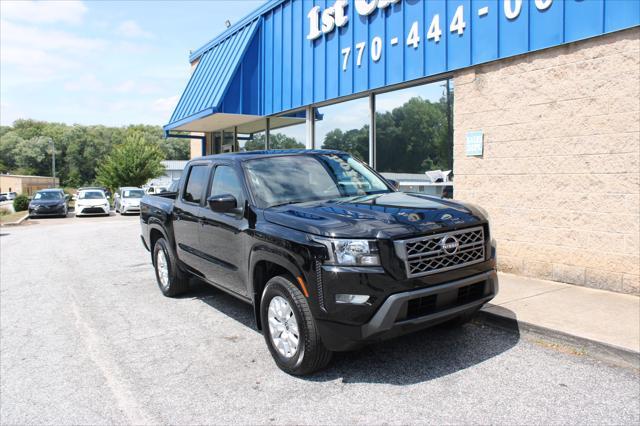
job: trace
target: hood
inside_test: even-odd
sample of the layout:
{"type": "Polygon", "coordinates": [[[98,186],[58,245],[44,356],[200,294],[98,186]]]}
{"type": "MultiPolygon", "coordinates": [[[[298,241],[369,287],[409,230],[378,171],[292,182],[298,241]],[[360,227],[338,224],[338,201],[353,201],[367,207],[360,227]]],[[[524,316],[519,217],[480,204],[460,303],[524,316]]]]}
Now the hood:
{"type": "Polygon", "coordinates": [[[308,202],[269,208],[264,211],[265,219],[272,223],[309,233],[328,237],[347,238],[395,238],[427,233],[433,231],[471,226],[486,221],[485,217],[477,208],[472,205],[415,193],[392,192],[391,193],[308,202]]]}
{"type": "Polygon", "coordinates": [[[51,206],[60,205],[66,202],[64,199],[54,200],[49,200],[43,199],[35,200],[35,199],[30,201],[30,206],[51,206]]]}

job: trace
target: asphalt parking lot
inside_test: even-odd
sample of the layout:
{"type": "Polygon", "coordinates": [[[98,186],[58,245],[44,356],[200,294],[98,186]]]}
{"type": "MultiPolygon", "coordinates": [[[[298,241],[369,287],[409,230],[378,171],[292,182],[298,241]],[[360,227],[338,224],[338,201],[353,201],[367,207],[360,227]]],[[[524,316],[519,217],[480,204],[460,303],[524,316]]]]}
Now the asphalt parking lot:
{"type": "Polygon", "coordinates": [[[640,378],[637,371],[614,367],[522,335],[474,322],[456,330],[437,328],[371,346],[358,352],[338,354],[327,370],[308,378],[293,378],[281,372],[273,363],[261,335],[256,331],[250,307],[195,280],[187,297],[169,300],[158,291],[149,256],[140,243],[138,216],[93,218],[37,219],[20,226],[0,228],[1,269],[0,274],[0,423],[4,424],[205,423],[302,424],[508,423],[513,424],[637,424],[640,420],[640,378]]]}

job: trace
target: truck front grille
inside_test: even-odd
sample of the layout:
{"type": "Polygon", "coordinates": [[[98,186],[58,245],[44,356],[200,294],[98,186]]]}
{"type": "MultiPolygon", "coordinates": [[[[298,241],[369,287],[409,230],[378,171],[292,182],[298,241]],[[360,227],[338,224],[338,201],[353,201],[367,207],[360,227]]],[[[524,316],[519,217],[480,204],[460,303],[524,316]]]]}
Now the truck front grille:
{"type": "Polygon", "coordinates": [[[395,242],[395,247],[398,254],[405,262],[407,275],[410,278],[432,274],[462,267],[483,261],[485,257],[484,227],[476,227],[395,242]]]}
{"type": "Polygon", "coordinates": [[[484,297],[485,287],[485,281],[461,287],[448,293],[430,295],[413,299],[407,302],[407,310],[406,317],[401,317],[399,320],[413,319],[461,306],[480,300],[484,297]]]}

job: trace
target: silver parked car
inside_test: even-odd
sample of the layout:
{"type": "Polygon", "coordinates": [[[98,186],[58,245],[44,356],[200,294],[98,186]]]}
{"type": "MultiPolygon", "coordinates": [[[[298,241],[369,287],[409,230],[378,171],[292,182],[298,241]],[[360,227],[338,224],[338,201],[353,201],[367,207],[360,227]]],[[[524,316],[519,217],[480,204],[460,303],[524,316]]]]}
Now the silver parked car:
{"type": "Polygon", "coordinates": [[[134,213],[140,213],[140,201],[145,194],[145,192],[142,188],[134,187],[120,187],[114,196],[114,209],[121,214],[134,213]]]}

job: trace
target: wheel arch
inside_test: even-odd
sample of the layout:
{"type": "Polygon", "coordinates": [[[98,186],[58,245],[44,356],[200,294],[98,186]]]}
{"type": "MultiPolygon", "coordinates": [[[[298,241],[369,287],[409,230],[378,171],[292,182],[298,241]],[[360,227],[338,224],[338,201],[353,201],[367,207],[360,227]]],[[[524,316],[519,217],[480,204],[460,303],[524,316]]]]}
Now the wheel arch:
{"type": "Polygon", "coordinates": [[[295,263],[292,259],[288,259],[285,253],[276,253],[269,249],[269,251],[257,247],[251,254],[250,259],[250,268],[249,272],[250,292],[252,297],[255,319],[258,330],[262,330],[262,326],[260,316],[260,305],[262,293],[268,281],[275,276],[283,275],[287,276],[296,287],[300,288],[300,284],[296,278],[303,276],[301,269],[295,263]]]}

